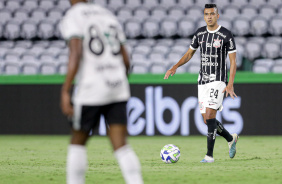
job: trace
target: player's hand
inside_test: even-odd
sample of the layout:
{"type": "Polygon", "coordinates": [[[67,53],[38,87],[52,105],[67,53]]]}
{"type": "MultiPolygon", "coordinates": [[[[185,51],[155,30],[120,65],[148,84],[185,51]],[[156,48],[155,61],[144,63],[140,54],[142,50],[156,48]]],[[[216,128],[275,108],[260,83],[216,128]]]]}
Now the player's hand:
{"type": "Polygon", "coordinates": [[[228,84],[225,89],[224,89],[222,93],[226,92],[226,98],[228,95],[228,93],[233,100],[235,96],[236,98],[237,96],[234,91],[234,88],[232,84],[228,84]]]}
{"type": "Polygon", "coordinates": [[[170,75],[171,76],[172,76],[176,73],[176,69],[172,68],[170,69],[166,72],[166,73],[164,77],[164,79],[168,79],[170,75]]]}
{"type": "Polygon", "coordinates": [[[72,117],[73,115],[73,106],[71,104],[71,98],[69,93],[65,91],[62,91],[61,96],[61,109],[64,115],[66,115],[68,117],[72,117]]]}

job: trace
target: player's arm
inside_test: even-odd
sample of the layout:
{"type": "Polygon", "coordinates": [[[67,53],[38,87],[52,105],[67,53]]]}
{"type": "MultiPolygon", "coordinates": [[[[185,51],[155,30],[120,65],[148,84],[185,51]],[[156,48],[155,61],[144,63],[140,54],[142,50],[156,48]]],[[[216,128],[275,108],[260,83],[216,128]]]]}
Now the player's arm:
{"type": "Polygon", "coordinates": [[[126,68],[126,74],[128,77],[130,66],[130,62],[128,54],[124,45],[121,45],[121,52],[123,59],[124,64],[126,68]]]}
{"type": "Polygon", "coordinates": [[[167,78],[171,75],[172,77],[175,73],[178,67],[182,66],[183,65],[189,61],[193,56],[196,51],[197,50],[194,50],[190,48],[188,50],[180,60],[170,69],[166,72],[164,79],[169,79],[167,78]]]}
{"type": "Polygon", "coordinates": [[[82,56],[82,40],[78,38],[74,38],[69,41],[69,55],[68,68],[64,84],[63,85],[61,91],[61,108],[63,113],[68,116],[72,116],[73,114],[73,108],[71,104],[70,90],[75,76],[78,70],[80,61],[82,56]]]}
{"type": "Polygon", "coordinates": [[[229,81],[227,86],[224,90],[223,92],[226,92],[226,98],[228,95],[229,94],[233,100],[235,96],[236,97],[237,97],[234,91],[234,87],[233,87],[236,71],[237,66],[236,63],[236,52],[234,52],[229,54],[230,64],[230,74],[229,81]]]}

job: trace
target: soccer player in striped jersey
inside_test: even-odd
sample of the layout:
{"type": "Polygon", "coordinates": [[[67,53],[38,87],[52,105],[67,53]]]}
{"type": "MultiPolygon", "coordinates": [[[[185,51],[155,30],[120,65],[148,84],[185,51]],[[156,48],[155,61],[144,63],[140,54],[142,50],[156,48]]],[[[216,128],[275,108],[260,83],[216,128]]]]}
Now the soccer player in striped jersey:
{"type": "Polygon", "coordinates": [[[216,118],[217,111],[221,111],[223,108],[222,103],[224,96],[224,92],[226,92],[226,98],[229,94],[233,100],[236,96],[233,85],[236,71],[236,47],[233,35],[230,31],[217,23],[219,16],[217,6],[214,4],[206,4],[204,11],[204,19],[207,25],[198,29],[192,39],[190,47],[183,57],[179,61],[179,62],[166,72],[164,79],[168,79],[169,76],[173,76],[176,72],[177,68],[188,62],[192,57],[198,48],[200,48],[201,67],[199,72],[198,83],[198,96],[200,111],[208,128],[207,141],[207,153],[205,157],[201,162],[214,162],[213,152],[216,134],[223,136],[227,140],[229,147],[229,154],[230,158],[234,158],[236,151],[236,145],[238,138],[238,134],[230,134],[216,118]],[[230,77],[228,81],[226,58],[228,54],[230,61],[230,77]]]}

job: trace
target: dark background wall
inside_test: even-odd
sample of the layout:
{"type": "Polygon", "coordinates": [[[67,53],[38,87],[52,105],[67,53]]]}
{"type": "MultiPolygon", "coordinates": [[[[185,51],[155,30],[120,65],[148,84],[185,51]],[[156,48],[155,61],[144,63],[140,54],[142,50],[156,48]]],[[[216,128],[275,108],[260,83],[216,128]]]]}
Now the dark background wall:
{"type": "MultiPolygon", "coordinates": [[[[198,106],[196,102],[197,92],[197,85],[193,84],[171,84],[157,85],[131,84],[132,95],[130,108],[128,112],[132,127],[129,133],[138,135],[142,134],[151,135],[166,135],[166,134],[166,129],[162,129],[162,125],[170,129],[176,129],[172,133],[168,133],[167,135],[197,135],[201,134],[199,127],[199,117],[197,120],[198,106]],[[189,122],[188,127],[189,131],[183,131],[183,122],[186,123],[182,118],[187,116],[189,122]],[[168,127],[173,120],[176,126],[168,127]],[[184,106],[190,106],[191,110],[187,111],[184,106]],[[140,131],[136,131],[138,122],[140,131]],[[135,102],[140,102],[138,107],[135,102]],[[168,106],[174,106],[174,109],[168,106]]],[[[2,85],[0,88],[0,134],[69,134],[69,126],[66,119],[62,114],[59,106],[60,92],[61,85],[31,85],[24,84],[20,85],[2,85]]],[[[225,111],[220,117],[225,126],[231,125],[230,127],[236,128],[236,121],[240,121],[235,117],[242,118],[243,124],[242,130],[238,133],[246,135],[282,135],[282,115],[281,111],[282,93],[282,84],[235,84],[235,91],[239,98],[240,105],[233,108],[232,105],[233,101],[229,99],[224,99],[225,111]]]]}

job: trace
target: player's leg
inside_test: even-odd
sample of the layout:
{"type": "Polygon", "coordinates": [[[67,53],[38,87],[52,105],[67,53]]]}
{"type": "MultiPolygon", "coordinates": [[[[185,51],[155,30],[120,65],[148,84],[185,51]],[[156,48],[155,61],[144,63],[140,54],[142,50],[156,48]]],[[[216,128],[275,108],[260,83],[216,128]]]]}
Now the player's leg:
{"type": "Polygon", "coordinates": [[[118,162],[122,172],[124,178],[127,184],[143,184],[143,181],[141,171],[141,166],[138,158],[132,148],[128,145],[126,140],[127,138],[127,129],[126,106],[126,102],[117,103],[108,105],[105,113],[105,118],[109,124],[109,132],[108,134],[112,144],[114,150],[114,154],[118,162]]]}
{"type": "MultiPolygon", "coordinates": [[[[90,130],[94,123],[95,113],[97,109],[93,107],[83,107],[78,105],[74,105],[74,116],[72,122],[72,135],[70,143],[68,150],[67,159],[67,184],[81,184],[85,183],[85,174],[87,167],[87,151],[85,146],[88,139],[90,130]]],[[[96,119],[101,116],[97,115],[96,114],[96,119]]]]}
{"type": "MultiPolygon", "coordinates": [[[[217,131],[216,133],[221,136],[225,138],[227,142],[231,142],[233,139],[232,135],[224,128],[223,124],[221,124],[216,118],[217,127],[217,131]]],[[[207,124],[206,121],[205,113],[202,113],[202,116],[205,124],[207,124]]]]}
{"type": "Polygon", "coordinates": [[[85,132],[80,131],[72,130],[71,144],[69,145],[67,159],[67,184],[83,184],[85,181],[85,174],[87,167],[87,152],[85,146],[85,144],[88,138],[88,134],[85,132]]]}

